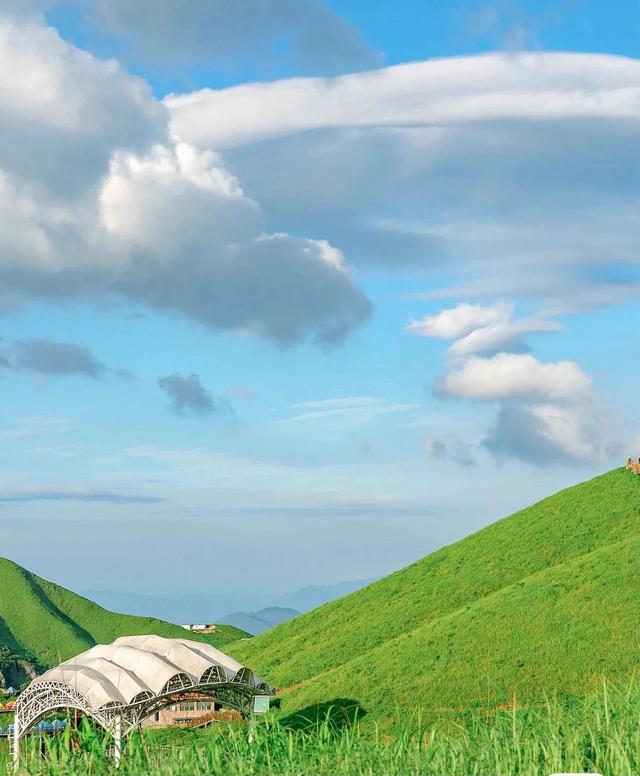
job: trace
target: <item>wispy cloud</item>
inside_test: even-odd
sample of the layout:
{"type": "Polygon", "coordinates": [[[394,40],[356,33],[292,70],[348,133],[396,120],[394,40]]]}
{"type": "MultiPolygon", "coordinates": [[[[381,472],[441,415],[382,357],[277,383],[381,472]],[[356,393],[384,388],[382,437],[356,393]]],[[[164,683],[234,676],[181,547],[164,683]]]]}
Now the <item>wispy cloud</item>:
{"type": "Polygon", "coordinates": [[[353,397],[335,398],[311,402],[300,403],[291,405],[291,409],[304,409],[309,411],[302,412],[277,422],[285,424],[336,418],[357,422],[366,422],[377,416],[406,412],[420,408],[420,404],[410,403],[390,403],[383,399],[378,398],[362,397],[353,397]]]}
{"type": "Polygon", "coordinates": [[[348,407],[363,406],[367,406],[379,404],[382,400],[378,398],[363,396],[354,397],[334,398],[316,401],[296,403],[290,406],[293,408],[316,410],[337,409],[348,407]]]}
{"type": "Polygon", "coordinates": [[[53,434],[67,433],[72,430],[72,425],[70,419],[48,415],[41,416],[32,416],[19,418],[15,419],[13,427],[0,429],[0,438],[15,438],[37,436],[42,436],[53,434]]]}
{"type": "Polygon", "coordinates": [[[40,445],[28,448],[27,452],[38,455],[46,456],[51,458],[64,459],[77,457],[79,454],[79,449],[76,445],[68,444],[62,445],[40,445]]]}
{"type": "Polygon", "coordinates": [[[262,476],[268,478],[286,474],[290,476],[299,469],[293,466],[286,466],[273,462],[232,455],[223,452],[201,447],[193,448],[164,448],[153,445],[140,445],[123,450],[122,458],[129,461],[136,460],[161,466],[177,474],[199,474],[206,473],[209,477],[224,478],[242,477],[241,478],[262,476]]]}
{"type": "Polygon", "coordinates": [[[36,489],[28,490],[0,491],[0,503],[20,503],[38,501],[70,501],[95,503],[99,502],[114,503],[152,504],[163,502],[162,498],[155,496],[143,494],[131,494],[103,491],[88,490],[84,491],[36,489]]]}
{"type": "Polygon", "coordinates": [[[461,439],[449,435],[446,441],[428,434],[425,439],[424,446],[425,452],[428,458],[433,459],[447,459],[452,461],[459,466],[469,467],[475,465],[475,460],[467,444],[461,439]]]}

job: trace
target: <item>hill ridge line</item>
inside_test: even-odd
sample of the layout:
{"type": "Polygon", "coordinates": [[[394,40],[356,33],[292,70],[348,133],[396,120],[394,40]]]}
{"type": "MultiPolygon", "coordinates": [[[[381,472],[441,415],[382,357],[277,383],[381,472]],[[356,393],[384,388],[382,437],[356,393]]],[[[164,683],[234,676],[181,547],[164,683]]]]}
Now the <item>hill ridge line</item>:
{"type": "MultiPolygon", "coordinates": [[[[466,542],[472,537],[476,538],[500,529],[501,524],[521,518],[523,514],[535,508],[540,508],[550,502],[554,502],[566,494],[579,489],[613,473],[626,471],[624,467],[618,467],[606,473],[566,487],[531,504],[524,506],[510,514],[497,518],[488,524],[456,540],[441,546],[426,555],[391,573],[382,578],[372,581],[371,585],[396,577],[415,567],[419,567],[422,562],[436,554],[456,547],[466,542]]],[[[350,593],[341,598],[323,605],[328,606],[356,595],[367,589],[370,585],[350,593]]],[[[563,559],[558,562],[562,563],[567,559],[563,559]]]]}

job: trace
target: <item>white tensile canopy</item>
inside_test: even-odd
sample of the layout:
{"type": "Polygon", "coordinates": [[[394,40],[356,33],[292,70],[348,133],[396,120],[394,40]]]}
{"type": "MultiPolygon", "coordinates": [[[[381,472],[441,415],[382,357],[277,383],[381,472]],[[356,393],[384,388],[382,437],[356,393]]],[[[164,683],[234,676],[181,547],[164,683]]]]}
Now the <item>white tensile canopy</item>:
{"type": "Polygon", "coordinates": [[[208,644],[185,639],[169,639],[153,635],[120,637],[110,645],[97,645],[37,677],[16,701],[13,738],[14,758],[17,764],[20,739],[42,719],[56,709],[71,708],[78,709],[92,718],[106,730],[114,734],[116,758],[119,759],[120,740],[145,718],[158,709],[194,692],[209,695],[222,704],[239,710],[244,716],[252,717],[254,695],[273,695],[274,689],[236,660],[208,644]]]}

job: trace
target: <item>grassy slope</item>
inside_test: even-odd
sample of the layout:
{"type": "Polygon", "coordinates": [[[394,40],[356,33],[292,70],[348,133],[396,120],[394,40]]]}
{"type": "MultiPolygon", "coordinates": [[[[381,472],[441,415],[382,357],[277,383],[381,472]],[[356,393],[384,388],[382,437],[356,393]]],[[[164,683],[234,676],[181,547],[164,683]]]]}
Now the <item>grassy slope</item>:
{"type": "Polygon", "coordinates": [[[390,718],[398,705],[408,708],[457,708],[477,701],[498,702],[516,693],[529,697],[539,696],[544,690],[582,691],[596,676],[623,677],[638,664],[635,637],[640,619],[637,572],[640,545],[637,514],[640,503],[640,480],[622,470],[616,470],[542,501],[345,598],[322,607],[249,642],[239,643],[228,650],[280,687],[294,687],[284,694],[283,710],[292,710],[341,697],[353,698],[381,718],[390,718]]]}
{"type": "Polygon", "coordinates": [[[10,561],[0,558],[0,644],[6,644],[13,653],[36,659],[42,666],[51,666],[80,652],[97,643],[109,643],[119,636],[151,633],[168,637],[182,637],[204,641],[221,647],[248,634],[232,626],[220,626],[213,635],[188,634],[180,627],[156,619],[113,613],[64,588],[42,579],[10,561]]]}

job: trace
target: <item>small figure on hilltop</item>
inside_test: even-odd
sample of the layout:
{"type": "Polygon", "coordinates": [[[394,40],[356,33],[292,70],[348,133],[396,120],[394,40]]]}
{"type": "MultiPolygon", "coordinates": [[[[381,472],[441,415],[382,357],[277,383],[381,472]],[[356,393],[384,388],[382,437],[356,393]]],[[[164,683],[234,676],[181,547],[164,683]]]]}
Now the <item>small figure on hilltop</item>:
{"type": "Polygon", "coordinates": [[[640,457],[636,463],[630,456],[627,460],[626,469],[637,475],[640,475],[640,457]]]}

